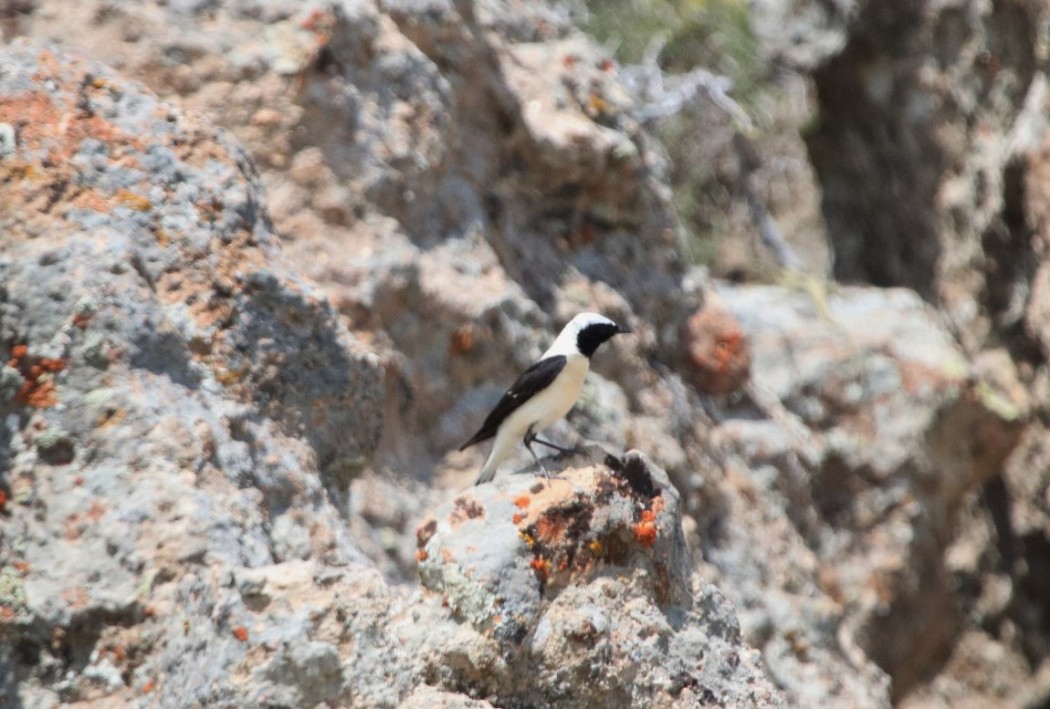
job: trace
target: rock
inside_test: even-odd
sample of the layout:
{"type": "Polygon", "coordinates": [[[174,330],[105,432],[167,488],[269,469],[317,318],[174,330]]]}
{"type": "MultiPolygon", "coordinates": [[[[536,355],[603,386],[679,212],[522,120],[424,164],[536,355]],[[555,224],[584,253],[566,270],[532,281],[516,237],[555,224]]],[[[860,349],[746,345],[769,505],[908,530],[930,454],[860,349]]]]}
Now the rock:
{"type": "Polygon", "coordinates": [[[760,48],[777,60],[807,71],[817,68],[842,51],[849,38],[850,23],[863,3],[856,0],[838,0],[834,3],[802,2],[785,3],[774,0],[756,0],[753,5],[753,17],[755,31],[760,40],[760,48]]]}
{"type": "MultiPolygon", "coordinates": [[[[943,311],[943,317],[972,360],[981,383],[966,393],[1005,421],[1013,419],[1008,436],[1022,435],[1012,455],[1003,461],[998,452],[1002,441],[966,415],[945,412],[929,456],[949,464],[960,451],[965,462],[970,441],[992,439],[993,460],[961,465],[966,472],[953,483],[918,502],[919,514],[956,516],[959,526],[944,568],[922,575],[935,578],[929,610],[961,627],[942,635],[930,672],[944,664],[938,675],[916,691],[916,705],[955,705],[964,698],[976,705],[1037,704],[1046,699],[1047,658],[1046,609],[1045,557],[1050,531],[1042,491],[1047,487],[1044,419],[1050,396],[1047,371],[1047,173],[1047,46],[1038,28],[1047,23],[1047,7],[1041,3],[967,5],[905,2],[760,3],[758,22],[767,48],[810,72],[817,89],[819,116],[805,136],[820,181],[838,278],[914,288],[943,311]]],[[[878,651],[908,677],[894,677],[895,697],[918,681],[899,645],[878,651]]],[[[974,412],[964,396],[959,406],[974,412]]]]}
{"type": "Polygon", "coordinates": [[[189,109],[210,116],[239,138],[255,158],[290,259],[322,287],[356,332],[383,356],[391,387],[377,465],[425,481],[477,422],[466,417],[485,413],[484,391],[501,389],[549,343],[548,337],[580,310],[598,310],[636,325],[647,349],[677,353],[678,325],[700,305],[701,293],[683,280],[688,266],[679,242],[659,151],[632,117],[633,107],[606,52],[571,27],[565,12],[542,3],[461,8],[453,3],[308,2],[291,9],[276,0],[256,1],[248,12],[235,2],[134,5],[114,10],[102,0],[88,0],[76,8],[43,0],[21,25],[23,31],[104,57],[189,109]],[[216,31],[200,33],[200,14],[207,13],[216,31]],[[92,32],[66,32],[76,26],[91,26],[92,32]]]}
{"type": "Polygon", "coordinates": [[[458,693],[442,691],[435,688],[423,685],[402,701],[401,707],[408,709],[487,709],[494,706],[488,702],[473,699],[458,693]]]}
{"type": "Polygon", "coordinates": [[[603,702],[623,706],[673,706],[706,703],[737,706],[781,706],[781,697],[764,676],[758,656],[743,641],[732,606],[714,586],[689,579],[678,495],[663,472],[635,450],[618,459],[590,446],[549,483],[531,475],[504,476],[494,484],[470,489],[442,508],[418,530],[420,577],[426,590],[422,607],[438,617],[414,630],[428,683],[467,693],[499,705],[594,706],[603,702]]]}
{"type": "MultiPolygon", "coordinates": [[[[168,104],[102,67],[22,45],[4,50],[0,124],[0,669],[0,703],[411,706],[559,703],[569,695],[626,703],[886,707],[893,701],[1034,703],[1046,700],[1046,427],[1034,422],[1004,464],[1029,410],[1040,420],[1047,400],[1042,155],[1039,144],[1041,70],[1027,70],[1043,9],[1006,3],[976,6],[861,2],[752,3],[767,48],[815,77],[792,77],[794,97],[813,80],[823,114],[806,130],[843,268],[859,278],[901,279],[948,308],[950,327],[909,290],[831,289],[713,284],[678,246],[664,154],[637,124],[615,61],[570,26],[568,12],[542,3],[187,1],[156,3],[32,0],[3,29],[98,56],[162,93],[168,104]],[[474,565],[517,570],[518,626],[483,604],[507,586],[431,568],[427,588],[417,588],[415,530],[429,513],[448,520],[486,451],[454,451],[516,374],[545,348],[564,320],[587,308],[629,321],[637,333],[600,353],[579,406],[550,436],[638,449],[675,482],[686,548],[659,525],[652,550],[641,545],[624,491],[606,521],[625,524],[630,559],[559,577],[572,545],[559,544],[543,589],[515,524],[507,497],[482,502],[501,514],[466,518],[459,528],[484,541],[511,535],[506,555],[476,559],[465,543],[456,548],[474,565]],[[751,366],[730,377],[719,351],[728,342],[748,342],[751,366]],[[667,599],[658,600],[657,566],[670,569],[667,599]]],[[[778,215],[799,201],[784,231],[817,231],[797,138],[762,144],[778,157],[748,177],[778,215]]],[[[703,142],[716,119],[692,127],[697,153],[721,171],[737,157],[703,142]]],[[[598,458],[564,474],[577,488],[614,473],[598,458]]],[[[468,500],[535,482],[519,476],[463,495],[468,500]]],[[[734,205],[736,232],[751,233],[745,204],[734,205]]]]}
{"type": "Polygon", "coordinates": [[[781,3],[760,3],[761,23],[789,28],[786,33],[767,32],[772,51],[798,57],[815,81],[820,112],[806,136],[810,157],[822,188],[824,214],[833,248],[835,277],[846,281],[909,287],[941,306],[971,351],[994,339],[994,329],[1015,326],[1030,284],[1032,250],[1023,223],[1023,164],[1046,130],[1046,48],[1037,29],[1047,21],[1047,8],[1039,2],[965,7],[950,3],[916,3],[871,1],[791,3],[791,21],[781,3]]]}
{"type": "Polygon", "coordinates": [[[747,341],[737,322],[724,308],[714,303],[709,302],[685,322],[680,338],[685,358],[684,370],[692,384],[702,392],[713,394],[724,394],[738,389],[749,378],[751,357],[747,341]]]}
{"type": "Polygon", "coordinates": [[[278,248],[251,161],[227,135],[199,123],[99,65],[16,43],[1,52],[0,120],[19,124],[17,152],[3,159],[0,261],[0,349],[16,377],[0,399],[2,489],[11,496],[0,522],[0,622],[5,670],[0,677],[0,703],[129,702],[154,691],[172,706],[221,701],[245,706],[266,693],[306,701],[348,696],[339,656],[350,650],[312,637],[309,622],[272,617],[254,623],[247,603],[280,607],[292,591],[270,582],[241,599],[225,580],[290,556],[323,557],[339,565],[364,558],[344,532],[337,501],[346,492],[345,472],[371,457],[380,436],[382,381],[378,359],[341,327],[331,306],[290,268],[278,248]],[[271,669],[253,687],[226,682],[251,649],[256,663],[271,669]],[[284,622],[286,644],[260,645],[253,638],[284,622]]]}
{"type": "MultiPolygon", "coordinates": [[[[1025,412],[1012,407],[987,381],[979,382],[958,348],[914,293],[901,290],[845,289],[827,294],[825,318],[812,296],[774,287],[722,288],[718,293],[748,336],[754,350],[753,377],[756,389],[773,394],[787,409],[772,417],[772,426],[730,416],[713,431],[713,441],[746,477],[748,488],[787,515],[796,535],[815,551],[803,588],[819,588],[831,603],[820,614],[840,605],[845,647],[855,644],[893,677],[895,696],[901,696],[941,661],[958,636],[963,623],[945,559],[967,500],[999,471],[1020,437],[1025,412]],[[910,641],[916,627],[923,627],[922,642],[910,641]]],[[[739,564],[780,567],[779,559],[792,558],[797,565],[801,551],[769,556],[731,550],[731,543],[709,554],[726,574],[742,575],[739,564]]],[[[764,607],[760,622],[766,623],[777,591],[757,590],[740,596],[729,586],[728,593],[742,608],[764,607]]],[[[785,673],[766,646],[765,657],[778,677],[785,673]]],[[[730,517],[731,529],[743,529],[752,524],[730,517]]],[[[787,629],[773,616],[774,637],[787,629]]]]}

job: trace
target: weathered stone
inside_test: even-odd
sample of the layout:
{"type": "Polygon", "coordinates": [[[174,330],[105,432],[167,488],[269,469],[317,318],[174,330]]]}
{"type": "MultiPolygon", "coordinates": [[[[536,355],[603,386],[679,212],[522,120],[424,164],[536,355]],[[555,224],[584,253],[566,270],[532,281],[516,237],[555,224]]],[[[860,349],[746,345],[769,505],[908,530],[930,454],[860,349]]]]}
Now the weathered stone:
{"type": "Polygon", "coordinates": [[[532,475],[507,476],[464,493],[439,510],[418,530],[421,581],[427,590],[423,608],[442,608],[435,625],[415,631],[428,682],[481,697],[497,705],[618,706],[667,706],[712,703],[735,706],[781,706],[781,699],[762,673],[757,655],[744,644],[731,606],[714,586],[689,579],[678,494],[661,471],[635,450],[618,459],[593,446],[574,457],[573,464],[548,483],[532,475]]]}
{"type": "Polygon", "coordinates": [[[296,555],[324,553],[343,563],[362,556],[346,535],[318,533],[318,525],[338,529],[340,514],[329,498],[342,488],[330,471],[370,458],[381,433],[381,373],[378,361],[339,324],[331,306],[289,269],[277,246],[250,160],[230,138],[191,119],[99,65],[71,59],[51,50],[16,44],[3,50],[0,78],[0,120],[19,124],[17,151],[2,160],[0,262],[0,349],[19,378],[0,397],[0,460],[6,504],[0,561],[10,588],[0,594],[0,640],[9,669],[0,677],[0,702],[127,702],[154,690],[168,706],[225,701],[246,705],[257,690],[320,701],[346,693],[335,645],[295,645],[285,652],[294,680],[277,670],[254,689],[225,682],[245,658],[256,626],[241,618],[245,606],[225,589],[224,575],[286,556],[277,532],[302,541],[296,555]],[[323,659],[323,676],[310,675],[323,659]]]}

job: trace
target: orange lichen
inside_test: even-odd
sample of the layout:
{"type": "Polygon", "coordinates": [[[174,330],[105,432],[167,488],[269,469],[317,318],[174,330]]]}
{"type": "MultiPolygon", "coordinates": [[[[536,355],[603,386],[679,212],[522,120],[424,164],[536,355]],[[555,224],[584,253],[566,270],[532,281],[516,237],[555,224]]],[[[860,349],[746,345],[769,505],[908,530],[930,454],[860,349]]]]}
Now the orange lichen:
{"type": "Polygon", "coordinates": [[[449,341],[449,349],[452,354],[457,355],[463,354],[472,350],[474,345],[473,336],[473,331],[470,325],[466,325],[458,328],[451,333],[449,341]]]}
{"type": "Polygon", "coordinates": [[[233,636],[240,642],[247,642],[249,635],[247,628],[243,626],[237,626],[232,629],[233,636]]]}
{"type": "Polygon", "coordinates": [[[0,490],[0,512],[6,511],[5,510],[8,499],[8,495],[4,490],[0,490]]]}
{"type": "Polygon", "coordinates": [[[512,517],[512,520],[515,525],[518,525],[524,519],[523,515],[519,513],[515,513],[512,517]]]}
{"type": "Polygon", "coordinates": [[[750,368],[750,348],[745,334],[736,318],[722,307],[711,305],[700,310],[683,323],[680,335],[691,379],[704,393],[723,394],[740,387],[748,379],[750,368]]]}
{"type": "Polygon", "coordinates": [[[597,538],[587,544],[587,548],[596,556],[601,556],[604,550],[604,546],[597,538]]]}
{"type": "Polygon", "coordinates": [[[655,522],[655,514],[650,510],[644,510],[642,513],[642,521],[634,525],[634,531],[637,541],[644,546],[648,548],[654,546],[657,536],[657,528],[655,522]]]}
{"type": "Polygon", "coordinates": [[[41,358],[40,365],[46,372],[57,372],[63,370],[65,367],[65,363],[62,359],[41,358]]]}
{"type": "Polygon", "coordinates": [[[639,523],[635,528],[635,534],[638,541],[645,547],[651,547],[655,544],[657,533],[655,526],[650,523],[639,523]]]}
{"type": "Polygon", "coordinates": [[[526,495],[522,495],[514,500],[514,504],[518,507],[523,509],[528,507],[530,504],[530,498],[526,495]]]}
{"type": "Polygon", "coordinates": [[[64,369],[66,364],[64,360],[53,358],[31,358],[28,353],[28,347],[24,344],[13,346],[8,366],[18,369],[24,380],[14,399],[19,405],[37,408],[53,407],[57,402],[56,388],[53,379],[53,374],[64,369]]]}
{"type": "Polygon", "coordinates": [[[539,578],[544,581],[548,578],[552,564],[547,560],[540,558],[531,560],[530,567],[534,570],[539,578]]]}
{"type": "Polygon", "coordinates": [[[148,679],[142,687],[142,692],[146,694],[151,693],[154,689],[156,684],[154,679],[148,679]]]}
{"type": "Polygon", "coordinates": [[[429,555],[424,549],[419,549],[416,556],[416,560],[420,563],[427,560],[429,555]]]}
{"type": "Polygon", "coordinates": [[[12,567],[23,575],[27,575],[30,571],[30,567],[29,563],[23,560],[19,560],[12,562],[12,567]]]}

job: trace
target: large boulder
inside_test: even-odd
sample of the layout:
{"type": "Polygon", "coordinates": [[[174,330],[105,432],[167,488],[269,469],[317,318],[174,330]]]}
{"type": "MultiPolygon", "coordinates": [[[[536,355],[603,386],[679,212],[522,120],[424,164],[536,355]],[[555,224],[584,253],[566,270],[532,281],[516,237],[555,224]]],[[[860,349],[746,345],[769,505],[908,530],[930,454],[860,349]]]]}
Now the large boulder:
{"type": "Polygon", "coordinates": [[[431,682],[487,699],[497,705],[590,706],[782,706],[782,698],[763,673],[759,655],[745,644],[732,606],[715,586],[689,577],[690,562],[682,531],[680,498],[664,473],[636,450],[618,458],[591,446],[550,482],[530,474],[513,475],[465,492],[437,510],[419,529],[420,576],[426,592],[417,614],[428,609],[430,621],[417,629],[425,673],[431,682]]]}
{"type": "Polygon", "coordinates": [[[1046,132],[1046,45],[1040,30],[1050,17],[1045,3],[1024,1],[995,3],[911,2],[904,0],[850,0],[846,2],[759,2],[756,14],[766,50],[812,75],[819,109],[805,136],[823,194],[823,207],[837,278],[886,286],[908,286],[942,307],[967,347],[977,347],[1018,324],[1031,280],[1032,248],[1024,221],[1024,165],[1046,132]]]}
{"type": "MultiPolygon", "coordinates": [[[[697,511],[703,529],[714,523],[725,532],[721,542],[704,543],[706,556],[726,575],[747,581],[723,587],[740,608],[744,625],[778,677],[797,677],[798,651],[778,651],[793,623],[785,619],[783,605],[789,602],[809,618],[786,639],[788,648],[802,636],[806,657],[823,648],[852,663],[867,656],[892,677],[895,696],[900,697],[936,670],[956,643],[965,624],[963,600],[950,566],[951,547],[974,496],[999,474],[1022,434],[1028,403],[1022,390],[999,385],[969,363],[946,330],[938,325],[933,310],[913,292],[899,289],[850,288],[823,293],[774,286],[718,289],[725,307],[738,319],[751,344],[754,359],[751,401],[726,410],[710,437],[722,466],[736,472],[727,483],[762,501],[741,506],[738,492],[725,494],[722,505],[697,511]],[[780,530],[779,541],[795,551],[753,546],[772,523],[780,530]],[[822,618],[834,619],[835,633],[812,633],[822,618]],[[756,421],[754,406],[764,413],[756,421]]],[[[797,688],[804,697],[811,687],[801,682],[797,688]]]]}
{"type": "MultiPolygon", "coordinates": [[[[349,650],[316,638],[320,617],[282,612],[265,631],[252,620],[256,601],[232,581],[273,565],[328,584],[344,566],[367,561],[346,533],[340,507],[352,474],[372,456],[381,432],[382,371],[377,358],[350,335],[317,290],[290,270],[278,247],[251,160],[229,136],[190,118],[101,66],[18,44],[0,52],[0,124],[13,129],[14,145],[0,161],[0,349],[6,362],[0,374],[0,575],[0,702],[38,706],[94,700],[130,702],[151,692],[169,706],[226,702],[247,706],[262,696],[300,692],[315,702],[349,696],[340,672],[349,650]],[[230,679],[255,667],[257,682],[249,686],[230,679]],[[324,559],[333,570],[299,566],[307,559],[324,559]]],[[[274,608],[304,601],[291,581],[266,586],[262,580],[247,587],[266,590],[274,608]]]]}

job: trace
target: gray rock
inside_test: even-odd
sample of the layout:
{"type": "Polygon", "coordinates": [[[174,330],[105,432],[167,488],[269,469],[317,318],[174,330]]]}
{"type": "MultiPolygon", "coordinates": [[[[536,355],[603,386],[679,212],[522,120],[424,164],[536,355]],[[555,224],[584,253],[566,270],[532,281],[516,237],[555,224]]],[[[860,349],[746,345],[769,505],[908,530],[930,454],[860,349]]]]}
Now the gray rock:
{"type": "Polygon", "coordinates": [[[749,637],[761,647],[774,676],[805,704],[826,702],[802,666],[824,653],[831,655],[822,662],[853,664],[856,674],[835,670],[838,697],[853,692],[853,704],[882,704],[870,689],[886,681],[862,658],[869,657],[890,674],[899,693],[932,668],[955,640],[962,624],[945,560],[963,508],[970,496],[998,472],[1020,437],[1023,416],[978,377],[950,336],[932,320],[931,311],[912,291],[844,288],[827,294],[826,309],[809,294],[772,286],[743,289],[721,288],[718,294],[749,336],[754,356],[752,396],[765,410],[765,421],[754,421],[746,406],[742,415],[727,410],[711,441],[747,479],[740,482],[762,499],[764,512],[747,523],[753,512],[731,501],[723,524],[729,539],[705,548],[705,555],[724,574],[751,580],[725,589],[742,610],[749,637]],[[750,524],[769,525],[769,514],[780,519],[781,541],[796,551],[773,554],[750,548],[754,532],[730,542],[750,524]],[[907,641],[921,622],[923,642],[907,641]],[[780,563],[790,557],[794,570],[780,563]]]}
{"type": "Polygon", "coordinates": [[[637,451],[618,459],[590,446],[549,485],[533,475],[508,476],[460,495],[420,528],[420,578],[426,590],[421,607],[436,616],[426,626],[410,623],[404,628],[423,663],[428,683],[467,693],[499,705],[592,706],[605,703],[621,706],[666,706],[711,702],[734,706],[781,706],[781,698],[762,674],[759,656],[744,644],[732,606],[713,585],[689,581],[678,494],[663,473],[637,451]]]}
{"type": "Polygon", "coordinates": [[[380,437],[381,374],[377,359],[351,337],[319,294],[291,271],[278,250],[250,161],[226,135],[196,123],[103,67],[19,44],[3,50],[2,104],[36,111],[5,167],[24,175],[4,184],[4,209],[3,284],[0,288],[0,347],[8,361],[0,405],[6,514],[0,520],[3,539],[0,595],[3,656],[13,658],[0,683],[3,702],[22,702],[130,701],[152,691],[167,707],[221,701],[243,704],[260,691],[319,700],[344,692],[335,645],[296,634],[264,684],[238,690],[228,681],[251,644],[237,638],[251,611],[221,581],[235,570],[318,553],[345,563],[362,555],[347,537],[338,533],[340,514],[329,498],[347,486],[338,470],[369,458],[380,437]]]}
{"type": "Polygon", "coordinates": [[[1022,165],[1045,135],[1045,46],[1037,29],[1047,23],[1047,7],[1041,3],[1020,3],[1008,7],[870,0],[833,2],[758,3],[760,23],[770,51],[793,57],[812,74],[818,100],[818,114],[806,136],[810,158],[820,183],[828,235],[833,245],[835,276],[845,281],[910,287],[941,307],[970,351],[995,342],[994,329],[1017,325],[1031,280],[1034,251],[1023,225],[1022,165]],[[984,268],[986,257],[996,262],[996,269],[984,268]]]}
{"type": "MultiPolygon", "coordinates": [[[[307,2],[291,7],[275,0],[145,3],[34,1],[3,26],[105,59],[179,104],[176,109],[96,65],[72,64],[54,51],[15,49],[4,54],[0,122],[18,126],[15,152],[3,158],[0,263],[0,360],[23,342],[29,350],[0,374],[0,486],[7,498],[0,534],[0,622],[0,658],[0,704],[14,697],[26,707],[78,702],[170,706],[329,703],[348,706],[480,706],[503,691],[559,703],[571,694],[619,703],[782,702],[794,706],[885,707],[891,699],[888,669],[899,694],[948,656],[947,674],[929,684],[931,701],[1040,702],[1034,658],[1045,657],[1045,491],[1043,430],[1033,426],[1008,478],[1018,500],[984,504],[1028,404],[1050,391],[1038,354],[1046,342],[1042,273],[1028,280],[1026,228],[1042,229],[1039,162],[1017,168],[1001,128],[1015,120],[1015,147],[1039,134],[1038,70],[1019,111],[1030,32],[989,84],[979,51],[1005,27],[1041,26],[1034,6],[975,6],[960,25],[967,40],[942,68],[910,52],[955,36],[952,3],[911,8],[905,3],[752,3],[767,51],[815,74],[824,114],[808,131],[842,263],[874,269],[853,247],[892,225],[888,264],[947,303],[969,346],[984,335],[973,264],[1003,264],[984,281],[1010,357],[972,362],[913,294],[864,289],[831,295],[829,320],[817,301],[789,288],[719,287],[751,341],[752,365],[721,381],[721,342],[680,336],[710,285],[679,249],[661,152],[639,127],[607,54],[570,28],[565,12],[541,3],[307,2]],[[473,477],[485,450],[454,451],[516,374],[544,349],[560,324],[581,309],[597,309],[633,324],[637,333],[598,354],[584,401],[553,436],[641,449],[675,481],[690,551],[668,547],[682,601],[657,603],[651,556],[540,588],[532,567],[515,590],[522,626],[486,613],[494,589],[465,574],[425,573],[449,593],[416,589],[416,527],[426,513],[446,508],[473,477]],[[874,93],[867,103],[832,105],[840,83],[874,93]],[[917,16],[899,35],[916,41],[886,60],[896,35],[877,31],[917,16]],[[940,246],[929,283],[914,274],[930,265],[925,232],[940,246]],[[679,360],[699,343],[706,380],[679,360]],[[1018,571],[987,574],[1015,546],[1018,571]],[[880,125],[924,142],[881,141],[880,125]],[[729,648],[758,647],[733,669],[729,648]],[[1024,229],[1015,198],[1024,171],[1024,229]],[[232,130],[238,144],[189,114],[232,130]],[[919,243],[922,258],[891,259],[919,243]],[[107,689],[111,666],[127,686],[107,689]],[[864,229],[840,229],[860,213],[864,229]],[[956,164],[959,176],[928,177],[956,164]],[[506,639],[527,626],[520,646],[506,639]]],[[[511,531],[514,511],[502,499],[500,519],[469,520],[474,537],[489,541],[511,531]]],[[[476,559],[483,568],[518,568],[528,554],[476,559]]],[[[621,503],[608,508],[613,523],[628,513],[621,503]]]]}

